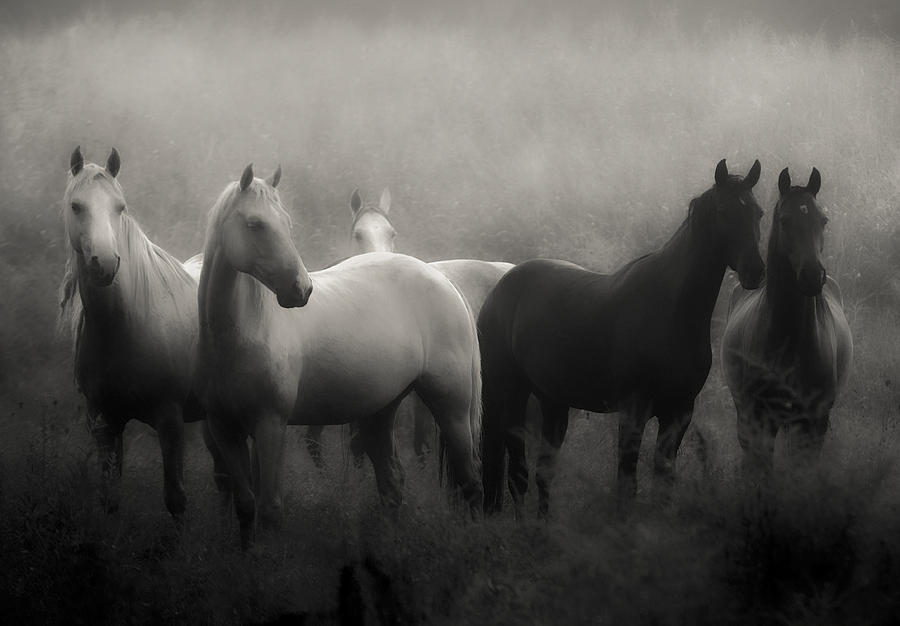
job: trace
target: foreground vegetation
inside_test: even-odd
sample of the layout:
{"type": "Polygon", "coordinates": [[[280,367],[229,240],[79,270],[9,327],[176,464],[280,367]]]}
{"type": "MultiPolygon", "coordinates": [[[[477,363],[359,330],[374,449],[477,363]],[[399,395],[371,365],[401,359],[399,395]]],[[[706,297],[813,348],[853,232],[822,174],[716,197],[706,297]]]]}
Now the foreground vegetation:
{"type": "MultiPolygon", "coordinates": [[[[816,624],[889,623],[900,608],[900,474],[896,466],[900,420],[896,269],[900,261],[896,208],[900,202],[900,49],[883,37],[788,34],[771,24],[724,28],[712,21],[687,30],[666,13],[644,20],[441,20],[381,18],[370,25],[317,13],[291,18],[229,6],[231,10],[123,17],[88,11],[46,28],[6,33],[0,41],[0,217],[0,549],[0,618],[4,622],[262,622],[292,616],[310,623],[479,623],[816,624]],[[282,197],[295,220],[295,240],[310,269],[346,255],[347,197],[356,185],[374,199],[386,184],[392,189],[398,249],[428,259],[468,256],[513,261],[552,255],[605,271],[661,243],[684,217],[689,199],[711,184],[714,164],[724,156],[736,172],[761,159],[760,205],[771,208],[781,167],[803,181],[813,164],[823,172],[821,199],[829,213],[826,266],[842,285],[856,346],[853,374],[835,412],[820,468],[781,476],[770,491],[746,490],[735,478],[739,457],[732,409],[715,363],[678,461],[682,479],[670,504],[658,503],[648,489],[648,458],[642,462],[640,499],[627,519],[616,516],[610,499],[615,463],[615,418],[575,414],[563,452],[550,522],[501,518],[466,524],[448,511],[431,465],[421,472],[408,457],[407,504],[393,517],[379,507],[370,468],[359,471],[343,457],[339,431],[330,432],[327,471],[314,470],[295,431],[288,461],[288,498],[284,532],[263,537],[249,555],[237,551],[235,522],[217,517],[210,461],[194,428],[188,450],[189,521],[179,534],[162,506],[160,461],[154,434],[136,423],[128,426],[122,508],[111,517],[99,509],[96,458],[72,378],[68,338],[54,336],[55,290],[63,272],[64,240],[59,213],[68,155],[79,142],[91,160],[102,161],[113,144],[121,151],[128,207],[155,240],[183,259],[200,249],[207,207],[250,160],[262,173],[283,163],[282,197]]],[[[712,337],[719,338],[724,311],[718,307],[712,337]]]]}

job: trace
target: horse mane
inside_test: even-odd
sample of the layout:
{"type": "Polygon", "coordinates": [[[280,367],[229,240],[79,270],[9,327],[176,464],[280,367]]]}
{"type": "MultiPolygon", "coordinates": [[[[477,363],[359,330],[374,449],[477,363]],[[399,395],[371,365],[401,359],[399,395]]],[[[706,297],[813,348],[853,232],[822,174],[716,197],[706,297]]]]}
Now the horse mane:
{"type": "MultiPolygon", "coordinates": [[[[129,312],[141,315],[147,314],[153,299],[162,295],[174,295],[177,291],[193,285],[194,281],[176,258],[148,238],[135,219],[126,212],[120,216],[120,229],[117,239],[121,255],[125,262],[119,272],[129,272],[131,277],[129,312]]],[[[68,328],[72,333],[76,348],[84,323],[84,309],[78,282],[78,254],[66,235],[67,257],[64,276],[59,288],[60,306],[57,322],[58,331],[68,328]]],[[[93,164],[86,164],[82,173],[70,179],[64,198],[63,211],[68,207],[71,195],[88,182],[101,178],[110,184],[116,192],[124,196],[118,181],[102,168],[93,164]]],[[[174,298],[176,305],[180,303],[179,298],[174,298]]]]}

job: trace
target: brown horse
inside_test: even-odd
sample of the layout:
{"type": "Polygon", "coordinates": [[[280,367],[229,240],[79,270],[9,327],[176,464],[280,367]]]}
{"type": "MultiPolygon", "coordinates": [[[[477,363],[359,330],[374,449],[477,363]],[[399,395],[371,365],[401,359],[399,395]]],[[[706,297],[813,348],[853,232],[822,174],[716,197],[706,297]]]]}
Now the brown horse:
{"type": "Polygon", "coordinates": [[[530,393],[539,399],[543,414],[543,441],[536,474],[541,515],[549,511],[549,491],[558,453],[567,429],[570,406],[594,412],[623,412],[619,429],[618,493],[623,503],[635,497],[638,452],[645,424],[654,415],[660,419],[654,466],[658,478],[673,480],[676,454],[692,416],[695,397],[705,383],[711,365],[710,320],[726,267],[736,270],[744,287],[754,288],[761,282],[764,267],[758,248],[761,211],[751,191],[761,171],[757,160],[745,178],[729,175],[723,159],[716,168],[714,186],[691,202],[687,218],[661,250],[636,259],[613,274],[599,274],[561,260],[531,260],[510,269],[487,298],[478,320],[483,366],[483,477],[487,512],[502,508],[503,459],[508,451],[509,486],[518,509],[528,487],[528,477],[523,438],[525,405],[530,393]]]}
{"type": "Polygon", "coordinates": [[[829,425],[830,410],[848,374],[852,351],[852,337],[842,307],[842,297],[837,283],[827,275],[821,259],[826,219],[815,198],[822,184],[819,172],[814,167],[806,186],[793,186],[786,167],[779,177],[780,197],[775,207],[768,247],[768,273],[764,288],[751,293],[737,287],[733,290],[722,346],[722,361],[726,380],[732,394],[737,412],[739,441],[744,451],[744,467],[747,472],[770,473],[776,435],[780,429],[793,430],[799,437],[801,451],[818,454],[829,425]]]}

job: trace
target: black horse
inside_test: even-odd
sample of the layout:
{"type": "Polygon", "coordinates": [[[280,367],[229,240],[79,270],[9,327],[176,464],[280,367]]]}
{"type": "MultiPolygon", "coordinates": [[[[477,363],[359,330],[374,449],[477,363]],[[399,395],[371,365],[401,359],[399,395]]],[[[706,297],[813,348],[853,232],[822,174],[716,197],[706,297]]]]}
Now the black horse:
{"type": "Polygon", "coordinates": [[[549,490],[559,450],[566,433],[570,406],[594,412],[623,412],[619,432],[618,494],[621,502],[631,501],[636,493],[636,466],[644,426],[653,415],[660,419],[654,468],[658,476],[672,482],[677,451],[692,417],[694,400],[706,380],[711,365],[710,320],[726,267],[736,270],[744,287],[757,288],[765,270],[758,248],[761,211],[751,191],[761,172],[757,160],[745,178],[729,175],[724,158],[715,169],[715,185],[690,203],[688,215],[671,239],[659,250],[632,261],[613,274],[599,274],[561,260],[531,260],[510,270],[487,298],[478,320],[483,366],[483,476],[486,512],[501,510],[505,452],[509,452],[509,486],[518,510],[528,484],[524,439],[524,407],[531,392],[540,400],[543,415],[542,444],[536,474],[541,515],[549,511],[549,490]]]}
{"type": "Polygon", "coordinates": [[[744,452],[745,471],[770,473],[776,435],[780,428],[791,429],[798,436],[801,452],[818,454],[828,428],[830,410],[847,375],[852,353],[852,341],[849,326],[843,312],[841,292],[836,282],[827,276],[821,260],[826,219],[815,199],[822,181],[815,167],[806,186],[793,186],[786,167],[779,177],[780,197],[775,207],[768,250],[768,274],[764,288],[750,293],[736,286],[732,296],[722,347],[723,370],[737,410],[739,440],[744,452]]]}

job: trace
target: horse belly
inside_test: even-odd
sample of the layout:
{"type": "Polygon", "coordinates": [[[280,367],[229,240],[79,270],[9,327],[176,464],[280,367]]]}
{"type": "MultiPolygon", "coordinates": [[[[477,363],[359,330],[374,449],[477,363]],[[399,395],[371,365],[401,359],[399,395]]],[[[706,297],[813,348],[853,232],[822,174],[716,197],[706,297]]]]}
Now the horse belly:
{"type": "Polygon", "coordinates": [[[305,368],[297,387],[296,401],[291,416],[291,424],[341,424],[368,418],[405,394],[419,375],[419,369],[414,358],[391,358],[385,355],[373,355],[367,358],[330,363],[321,360],[305,368]]]}

